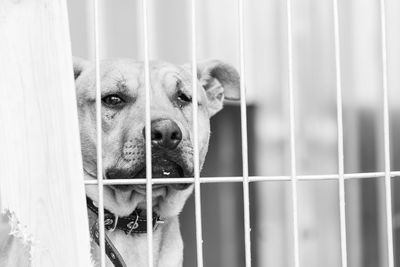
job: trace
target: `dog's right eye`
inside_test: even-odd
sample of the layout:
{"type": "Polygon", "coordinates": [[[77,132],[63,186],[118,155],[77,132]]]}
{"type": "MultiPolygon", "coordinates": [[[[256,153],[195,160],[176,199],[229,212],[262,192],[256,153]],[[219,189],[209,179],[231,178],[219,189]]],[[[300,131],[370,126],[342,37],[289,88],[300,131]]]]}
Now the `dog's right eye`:
{"type": "Polygon", "coordinates": [[[109,95],[102,98],[102,102],[107,106],[114,108],[119,107],[125,103],[125,101],[119,96],[115,94],[111,95],[109,95]]]}

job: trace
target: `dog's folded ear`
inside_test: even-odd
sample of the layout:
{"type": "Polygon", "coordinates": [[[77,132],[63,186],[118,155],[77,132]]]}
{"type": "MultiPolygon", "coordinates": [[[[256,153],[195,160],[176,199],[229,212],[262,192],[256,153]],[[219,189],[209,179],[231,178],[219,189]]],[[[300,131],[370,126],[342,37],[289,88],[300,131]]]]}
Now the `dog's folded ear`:
{"type": "Polygon", "coordinates": [[[224,99],[231,100],[239,100],[240,96],[240,78],[239,74],[235,68],[231,65],[221,61],[217,60],[207,60],[198,63],[197,68],[197,75],[201,85],[203,86],[206,92],[209,102],[208,106],[211,117],[212,116],[222,109],[224,99]]]}
{"type": "Polygon", "coordinates": [[[88,67],[89,63],[88,61],[81,58],[75,57],[73,57],[73,66],[74,78],[75,80],[80,76],[84,69],[86,69],[88,67]]]}

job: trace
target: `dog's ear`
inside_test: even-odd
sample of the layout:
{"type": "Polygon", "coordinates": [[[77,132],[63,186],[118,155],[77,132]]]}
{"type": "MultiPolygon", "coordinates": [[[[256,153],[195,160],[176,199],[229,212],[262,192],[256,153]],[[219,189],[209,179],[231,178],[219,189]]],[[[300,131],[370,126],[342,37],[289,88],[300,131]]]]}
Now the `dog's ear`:
{"type": "Polygon", "coordinates": [[[75,80],[80,76],[83,71],[83,70],[87,68],[89,64],[89,62],[81,58],[75,57],[73,57],[73,66],[74,78],[75,80]]]}
{"type": "Polygon", "coordinates": [[[197,75],[201,85],[203,86],[206,92],[208,99],[208,108],[211,116],[215,115],[215,114],[222,109],[224,99],[231,100],[239,100],[240,96],[240,78],[239,74],[235,68],[231,65],[221,61],[217,60],[207,60],[198,63],[197,68],[197,75]]]}

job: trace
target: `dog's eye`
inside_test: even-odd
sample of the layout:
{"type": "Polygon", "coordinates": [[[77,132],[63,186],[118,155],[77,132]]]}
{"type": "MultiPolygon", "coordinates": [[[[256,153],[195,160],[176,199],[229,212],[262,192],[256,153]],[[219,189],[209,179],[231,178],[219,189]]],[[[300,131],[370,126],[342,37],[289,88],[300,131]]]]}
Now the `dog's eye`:
{"type": "Polygon", "coordinates": [[[110,107],[117,107],[122,105],[122,104],[126,102],[119,96],[115,94],[111,95],[109,95],[102,98],[102,102],[106,105],[110,107]]]}
{"type": "Polygon", "coordinates": [[[181,91],[179,91],[177,96],[178,100],[184,103],[190,103],[192,102],[192,98],[189,96],[185,94],[181,91]]]}

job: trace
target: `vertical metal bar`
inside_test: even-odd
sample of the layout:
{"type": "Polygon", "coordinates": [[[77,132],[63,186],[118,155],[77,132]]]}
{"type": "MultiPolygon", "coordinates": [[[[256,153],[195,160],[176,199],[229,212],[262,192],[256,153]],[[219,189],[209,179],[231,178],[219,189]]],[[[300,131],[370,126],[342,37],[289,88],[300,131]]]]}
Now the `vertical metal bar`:
{"type": "Polygon", "coordinates": [[[387,54],[386,31],[386,10],[385,0],[380,0],[380,8],[381,30],[381,38],[382,60],[383,105],[383,112],[384,134],[384,151],[385,185],[386,207],[387,235],[388,257],[388,261],[389,267],[394,267],[393,235],[392,216],[392,208],[391,185],[391,176],[390,171],[391,167],[390,158],[390,137],[389,114],[388,91],[388,85],[387,54]]]}
{"type": "Polygon", "coordinates": [[[293,34],[292,29],[292,0],[287,0],[287,27],[288,49],[288,76],[289,98],[289,102],[290,108],[289,112],[290,120],[290,142],[291,182],[292,196],[293,218],[294,258],[294,267],[300,267],[299,258],[299,245],[298,222],[298,201],[297,186],[296,163],[296,154],[295,131],[295,114],[294,95],[293,72],[293,42],[292,38],[293,34]]]}
{"type": "Polygon", "coordinates": [[[193,133],[194,155],[194,178],[195,200],[195,210],[196,232],[197,265],[199,267],[203,267],[203,250],[202,227],[201,200],[200,179],[199,153],[198,134],[198,106],[197,69],[196,46],[196,0],[191,0],[191,35],[192,57],[192,77],[193,95],[192,99],[193,109],[193,133]]]}
{"type": "Polygon", "coordinates": [[[145,87],[145,94],[146,98],[145,103],[145,131],[146,153],[146,176],[147,180],[146,185],[146,203],[147,211],[146,209],[147,225],[147,238],[148,260],[148,266],[151,267],[153,266],[153,236],[152,213],[152,163],[151,140],[151,101],[150,86],[151,88],[150,79],[149,53],[148,34],[148,5],[147,7],[148,0],[142,0],[144,44],[144,65],[145,87]]]}
{"type": "Polygon", "coordinates": [[[344,168],[344,153],[343,130],[343,119],[342,88],[341,69],[340,36],[339,20],[338,5],[338,0],[333,0],[334,35],[335,44],[335,65],[336,75],[337,113],[338,156],[339,192],[340,221],[341,245],[341,257],[342,267],[347,267],[347,246],[346,223],[345,195],[344,168]]]}
{"type": "Polygon", "coordinates": [[[102,126],[101,103],[101,93],[100,70],[99,40],[99,20],[98,1],[94,0],[94,21],[95,43],[95,69],[96,91],[96,119],[97,155],[97,169],[98,191],[99,196],[98,211],[99,215],[98,219],[99,223],[99,236],[100,258],[100,263],[101,267],[105,267],[105,238],[104,215],[104,207],[103,184],[103,173],[102,150],[102,126]]]}
{"type": "Polygon", "coordinates": [[[249,194],[249,178],[248,155],[248,147],[247,124],[246,94],[245,79],[245,69],[244,46],[244,0],[239,0],[238,5],[239,3],[238,11],[239,9],[239,40],[240,62],[240,99],[241,121],[242,150],[242,160],[243,182],[243,194],[244,216],[244,224],[245,246],[245,259],[246,267],[251,267],[251,245],[250,230],[251,232],[250,223],[249,194]]]}

